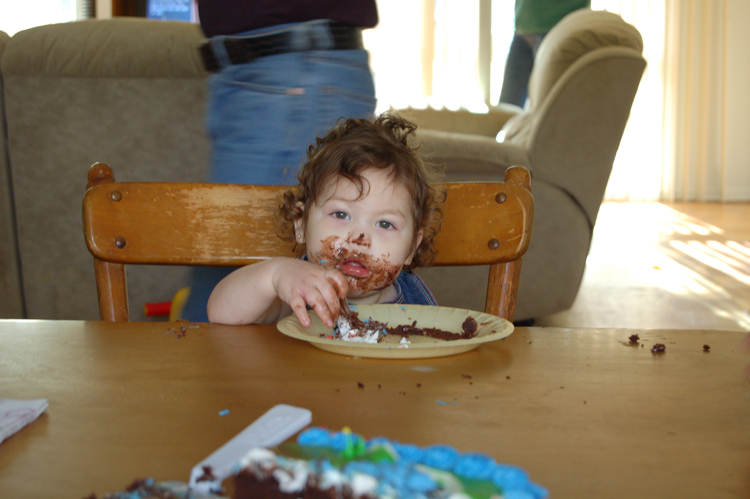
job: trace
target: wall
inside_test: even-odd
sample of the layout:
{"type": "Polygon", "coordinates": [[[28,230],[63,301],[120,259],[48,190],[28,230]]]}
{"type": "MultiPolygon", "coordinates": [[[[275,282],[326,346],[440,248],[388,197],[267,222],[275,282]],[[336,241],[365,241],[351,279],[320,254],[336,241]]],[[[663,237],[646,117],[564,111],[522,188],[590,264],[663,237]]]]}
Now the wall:
{"type": "Polygon", "coordinates": [[[750,91],[750,28],[750,3],[745,0],[727,0],[726,58],[725,115],[724,155],[725,171],[723,182],[725,201],[750,201],[750,91]]]}
{"type": "Polygon", "coordinates": [[[112,18],[112,0],[96,0],[96,8],[97,18],[101,19],[112,18]]]}

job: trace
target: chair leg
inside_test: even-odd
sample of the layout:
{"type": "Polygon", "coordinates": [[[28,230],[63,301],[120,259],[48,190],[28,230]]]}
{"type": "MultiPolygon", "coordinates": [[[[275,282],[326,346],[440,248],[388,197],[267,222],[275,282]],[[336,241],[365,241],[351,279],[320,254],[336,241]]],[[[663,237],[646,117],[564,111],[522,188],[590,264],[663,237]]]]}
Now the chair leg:
{"type": "Polygon", "coordinates": [[[121,264],[115,264],[107,262],[94,258],[98,300],[99,304],[100,319],[104,321],[117,322],[129,321],[129,310],[125,270],[125,266],[121,264]]]}
{"type": "Polygon", "coordinates": [[[486,312],[503,318],[511,322],[513,321],[518,287],[520,279],[520,274],[522,258],[509,262],[490,265],[487,295],[485,309],[486,312]]]}

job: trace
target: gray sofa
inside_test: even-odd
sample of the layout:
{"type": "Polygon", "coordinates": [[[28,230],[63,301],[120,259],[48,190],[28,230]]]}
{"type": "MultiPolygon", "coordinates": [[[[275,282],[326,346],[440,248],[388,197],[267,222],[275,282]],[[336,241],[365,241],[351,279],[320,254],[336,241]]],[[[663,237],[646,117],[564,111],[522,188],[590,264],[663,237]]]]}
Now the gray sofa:
{"type": "MultiPolygon", "coordinates": [[[[3,233],[1,274],[10,278],[3,281],[2,297],[20,303],[12,309],[2,311],[2,317],[25,317],[39,319],[99,319],[92,260],[82,240],[81,204],[89,166],[99,161],[111,164],[120,180],[203,181],[210,151],[203,126],[207,74],[203,70],[196,49],[203,37],[198,25],[131,18],[105,19],[42,26],[19,32],[8,41],[0,63],[3,79],[9,165],[16,223],[10,225],[4,212],[2,224],[14,226],[18,241],[6,240],[3,233]],[[20,251],[18,261],[12,257],[14,246],[20,251]],[[21,281],[12,281],[16,272],[21,281]]],[[[145,302],[169,301],[176,290],[185,283],[185,268],[134,268],[128,273],[133,319],[144,318],[141,310],[145,302]]]]}
{"type": "MultiPolygon", "coordinates": [[[[129,18],[119,18],[42,26],[18,33],[9,39],[0,37],[4,114],[7,135],[1,144],[0,179],[0,318],[69,319],[99,319],[92,259],[83,243],[81,207],[88,167],[95,162],[109,163],[120,181],[203,181],[209,158],[209,144],[203,127],[207,82],[196,49],[203,37],[197,25],[129,18]]],[[[529,257],[524,262],[516,318],[523,320],[568,309],[577,291],[590,241],[590,231],[603,191],[594,193],[586,207],[557,185],[557,176],[574,186],[576,175],[550,174],[551,163],[534,163],[540,152],[528,153],[520,143],[500,152],[494,138],[445,130],[452,126],[463,132],[495,134],[509,116],[436,115],[422,114],[415,117],[422,127],[423,148],[429,159],[445,167],[448,180],[501,180],[506,167],[516,162],[531,168],[537,216],[529,257]]],[[[178,267],[131,267],[128,271],[131,319],[144,319],[142,304],[169,300],[186,282],[187,269],[178,267]]],[[[432,269],[425,273],[441,304],[483,309],[486,276],[466,273],[466,269],[432,269]]],[[[599,185],[610,173],[606,170],[595,174],[599,185]]]]}

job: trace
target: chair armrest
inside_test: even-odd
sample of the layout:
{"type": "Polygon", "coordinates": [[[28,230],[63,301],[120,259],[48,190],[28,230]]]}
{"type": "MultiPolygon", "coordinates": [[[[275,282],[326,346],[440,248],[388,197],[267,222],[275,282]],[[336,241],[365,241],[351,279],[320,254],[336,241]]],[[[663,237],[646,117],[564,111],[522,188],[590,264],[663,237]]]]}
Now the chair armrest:
{"type": "Polygon", "coordinates": [[[526,167],[533,174],[528,154],[524,148],[515,145],[499,143],[493,138],[464,134],[430,130],[418,130],[417,137],[420,147],[420,151],[426,162],[434,166],[439,170],[444,172],[446,181],[502,181],[506,169],[511,166],[518,165],[526,167]]]}
{"type": "Polygon", "coordinates": [[[495,108],[491,108],[488,113],[475,113],[465,110],[454,111],[446,109],[437,109],[429,108],[423,109],[407,108],[398,111],[403,116],[417,124],[418,130],[433,130],[483,136],[494,138],[508,120],[516,114],[522,111],[519,107],[506,104],[502,104],[495,108]]]}

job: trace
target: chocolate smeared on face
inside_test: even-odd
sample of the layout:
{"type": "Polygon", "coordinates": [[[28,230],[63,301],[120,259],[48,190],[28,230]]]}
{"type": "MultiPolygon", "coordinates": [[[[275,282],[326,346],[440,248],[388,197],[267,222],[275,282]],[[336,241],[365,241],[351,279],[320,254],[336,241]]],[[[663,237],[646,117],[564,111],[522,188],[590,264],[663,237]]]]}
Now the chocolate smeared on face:
{"type": "Polygon", "coordinates": [[[370,244],[364,241],[364,234],[360,234],[356,239],[348,239],[344,241],[336,236],[331,236],[321,241],[323,246],[320,252],[313,254],[311,260],[326,268],[338,268],[346,262],[353,262],[367,269],[369,273],[360,277],[345,274],[351,291],[357,291],[363,294],[381,290],[390,285],[397,277],[401,269],[401,265],[389,262],[387,253],[378,258],[371,255],[347,248],[342,243],[358,245],[364,248],[369,248],[370,244]]]}
{"type": "Polygon", "coordinates": [[[361,246],[370,247],[370,243],[369,242],[365,244],[364,239],[365,235],[362,233],[357,237],[359,238],[349,241],[349,240],[346,242],[351,242],[352,244],[356,244],[361,246]]]}

